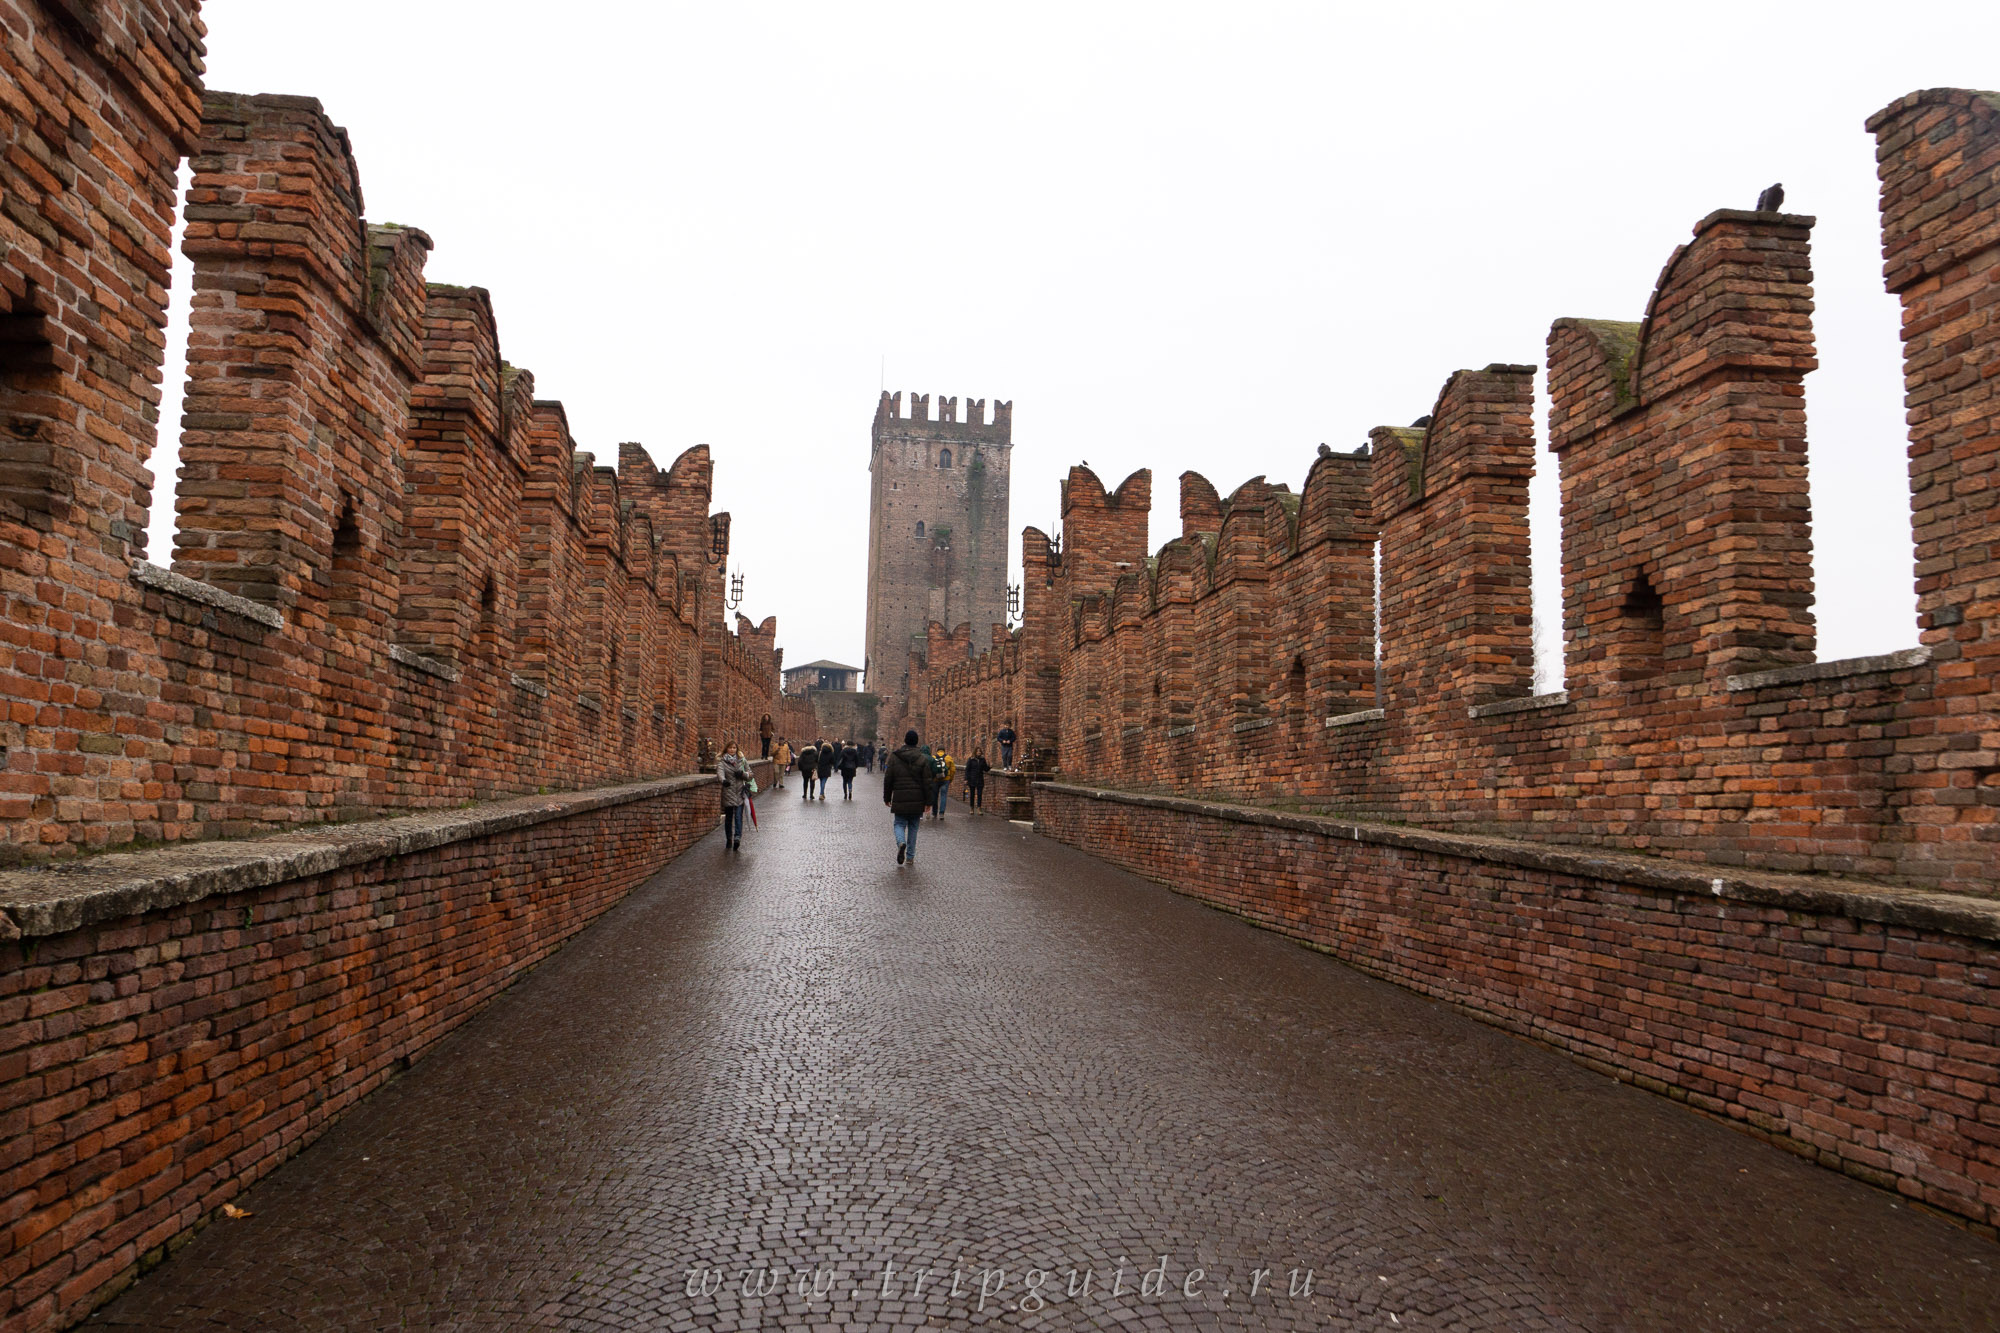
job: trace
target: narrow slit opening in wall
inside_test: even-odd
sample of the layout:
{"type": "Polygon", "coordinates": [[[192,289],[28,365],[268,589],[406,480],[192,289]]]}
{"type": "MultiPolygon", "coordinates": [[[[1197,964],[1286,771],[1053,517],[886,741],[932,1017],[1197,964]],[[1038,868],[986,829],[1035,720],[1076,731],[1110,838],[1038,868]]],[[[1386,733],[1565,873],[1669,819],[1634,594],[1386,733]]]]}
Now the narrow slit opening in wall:
{"type": "Polygon", "coordinates": [[[1383,614],[1382,588],[1383,584],[1382,543],[1379,537],[1372,545],[1373,607],[1373,690],[1375,706],[1383,706],[1386,684],[1384,667],[1383,614]]]}
{"type": "MultiPolygon", "coordinates": [[[[1812,318],[1817,367],[1803,378],[1808,493],[1812,523],[1812,563],[1817,660],[1824,661],[1891,653],[1915,647],[1919,641],[1903,335],[1901,298],[1884,290],[1878,269],[1872,280],[1858,267],[1853,281],[1815,281],[1812,318]]],[[[1878,254],[1880,218],[1873,206],[1809,210],[1820,215],[1814,233],[1814,250],[1849,239],[1854,248],[1878,254]]]]}
{"type": "Polygon", "coordinates": [[[44,519],[59,508],[59,498],[68,492],[58,472],[54,332],[40,308],[41,294],[31,285],[10,312],[0,316],[0,499],[8,510],[44,519]]]}
{"type": "Polygon", "coordinates": [[[1645,571],[1639,571],[1634,577],[1621,604],[1617,644],[1617,678],[1624,680],[1646,679],[1660,674],[1664,668],[1665,601],[1645,571]]]}
{"type": "Polygon", "coordinates": [[[328,616],[336,621],[355,622],[364,617],[363,590],[365,586],[366,561],[356,502],[342,491],[333,530],[328,616]]]}
{"type": "Polygon", "coordinates": [[[167,314],[160,413],[155,447],[147,463],[153,477],[145,539],[145,558],[160,566],[172,563],[182,420],[192,316],[193,262],[182,253],[186,224],[186,203],[191,189],[193,172],[190,160],[181,161],[177,174],[175,214],[171,231],[167,314]]]}
{"type": "Polygon", "coordinates": [[[496,575],[489,571],[484,580],[480,600],[479,642],[483,651],[492,652],[498,649],[499,631],[498,619],[499,597],[496,575]]]}
{"type": "MultiPolygon", "coordinates": [[[[1533,692],[1538,695],[1558,692],[1566,687],[1565,621],[1563,616],[1561,482],[1558,460],[1536,443],[1536,463],[1528,488],[1533,692]]],[[[1550,402],[1547,389],[1547,372],[1545,366],[1537,371],[1534,383],[1534,420],[1546,423],[1550,402]]]]}

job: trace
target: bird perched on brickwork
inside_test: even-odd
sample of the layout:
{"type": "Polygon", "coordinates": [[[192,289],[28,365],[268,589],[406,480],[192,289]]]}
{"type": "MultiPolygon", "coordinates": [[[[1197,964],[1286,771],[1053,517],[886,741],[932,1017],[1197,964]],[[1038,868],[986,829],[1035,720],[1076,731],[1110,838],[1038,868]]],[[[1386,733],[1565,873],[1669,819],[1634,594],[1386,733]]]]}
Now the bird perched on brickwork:
{"type": "Polygon", "coordinates": [[[1411,423],[1411,428],[1428,428],[1432,423],[1432,416],[1427,414],[1418,418],[1411,423]]]}
{"type": "Polygon", "coordinates": [[[1323,442],[1318,445],[1317,453],[1319,457],[1326,457],[1331,455],[1332,451],[1329,445],[1323,442]]]}
{"type": "Polygon", "coordinates": [[[1756,212],[1776,212],[1781,210],[1785,196],[1784,188],[1781,183],[1776,183],[1766,189],[1760,194],[1756,206],[1756,212]]]}

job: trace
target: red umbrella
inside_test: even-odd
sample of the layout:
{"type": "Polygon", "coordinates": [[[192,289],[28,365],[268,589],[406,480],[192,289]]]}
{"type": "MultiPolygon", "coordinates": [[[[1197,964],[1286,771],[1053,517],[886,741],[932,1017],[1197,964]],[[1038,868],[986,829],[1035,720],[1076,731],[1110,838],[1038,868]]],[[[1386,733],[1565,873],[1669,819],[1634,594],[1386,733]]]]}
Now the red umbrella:
{"type": "Polygon", "coordinates": [[[757,820],[754,802],[746,792],[745,801],[748,806],[753,828],[757,826],[757,820]]]}

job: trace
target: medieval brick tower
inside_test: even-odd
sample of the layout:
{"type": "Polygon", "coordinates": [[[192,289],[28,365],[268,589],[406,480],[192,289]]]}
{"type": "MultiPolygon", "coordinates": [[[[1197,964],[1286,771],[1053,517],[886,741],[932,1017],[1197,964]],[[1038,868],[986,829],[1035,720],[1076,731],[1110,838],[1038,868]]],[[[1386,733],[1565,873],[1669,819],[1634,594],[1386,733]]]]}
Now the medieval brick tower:
{"type": "Polygon", "coordinates": [[[937,418],[932,420],[929,395],[911,395],[909,416],[902,415],[902,394],[882,393],[872,427],[871,513],[865,677],[867,688],[881,697],[880,715],[885,730],[921,717],[922,701],[908,699],[907,669],[910,652],[924,650],[927,623],[935,621],[947,630],[969,623],[975,644],[986,642],[992,625],[1005,624],[1012,403],[996,402],[988,425],[984,400],[969,400],[961,422],[956,398],[939,398],[937,418]]]}

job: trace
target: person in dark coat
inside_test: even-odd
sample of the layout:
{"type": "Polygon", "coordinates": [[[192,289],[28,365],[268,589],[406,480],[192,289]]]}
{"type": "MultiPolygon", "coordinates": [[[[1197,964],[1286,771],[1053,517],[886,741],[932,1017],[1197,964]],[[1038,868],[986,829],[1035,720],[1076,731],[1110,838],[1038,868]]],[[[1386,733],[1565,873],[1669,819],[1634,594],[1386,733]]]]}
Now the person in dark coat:
{"type": "Polygon", "coordinates": [[[986,774],[991,767],[982,750],[975,750],[973,757],[964,765],[965,795],[968,806],[976,814],[983,814],[983,791],[986,774]]]}
{"type": "Polygon", "coordinates": [[[833,774],[838,758],[837,747],[831,742],[821,741],[818,747],[819,800],[825,801],[827,785],[833,774]]]}
{"type": "Polygon", "coordinates": [[[1002,768],[1007,769],[1013,767],[1013,753],[1017,737],[1010,723],[1001,728],[995,735],[1000,747],[1002,768]]]}
{"type": "Polygon", "coordinates": [[[843,783],[844,799],[851,800],[855,773],[860,766],[860,754],[853,742],[849,741],[842,747],[839,758],[839,768],[843,783]]]}
{"type": "Polygon", "coordinates": [[[931,757],[918,747],[918,732],[911,730],[906,732],[904,745],[888,757],[884,765],[884,803],[892,810],[898,865],[913,863],[918,830],[924,813],[931,805],[934,783],[931,757]]]}
{"type": "Polygon", "coordinates": [[[717,763],[717,774],[721,784],[721,806],[725,836],[725,849],[740,851],[744,812],[747,793],[752,781],[752,772],[735,742],[730,741],[717,763]]]}
{"type": "Polygon", "coordinates": [[[803,779],[802,799],[811,800],[817,775],[817,754],[814,746],[809,742],[799,751],[796,762],[803,779]]]}

